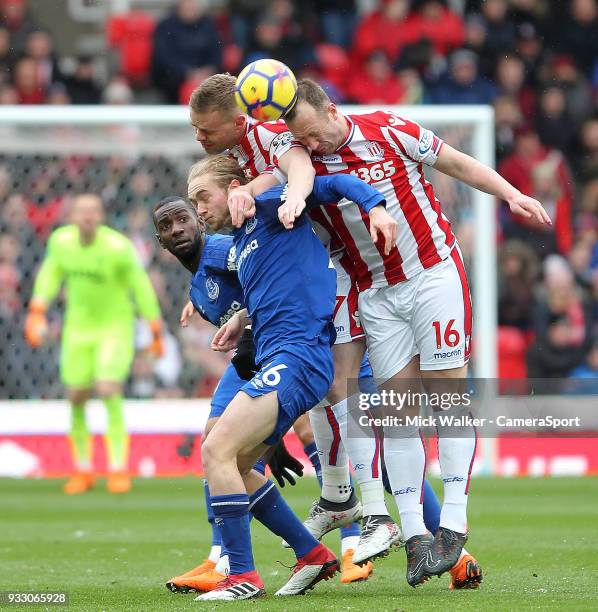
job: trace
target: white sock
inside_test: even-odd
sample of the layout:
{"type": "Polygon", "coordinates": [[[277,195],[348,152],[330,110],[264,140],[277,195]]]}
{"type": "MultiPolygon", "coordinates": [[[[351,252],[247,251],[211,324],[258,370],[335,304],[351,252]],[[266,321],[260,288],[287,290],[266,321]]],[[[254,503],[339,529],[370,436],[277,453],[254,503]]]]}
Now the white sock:
{"type": "Polygon", "coordinates": [[[363,516],[380,515],[389,515],[384,496],[384,486],[381,479],[376,479],[360,482],[356,472],[355,472],[360,488],[360,494],[363,510],[363,516]]]}
{"type": "Polygon", "coordinates": [[[322,497],[328,501],[340,503],[347,501],[351,495],[352,489],[347,454],[341,440],[337,424],[327,402],[322,402],[308,412],[320,461],[322,472],[322,497]]]}
{"type": "Polygon", "coordinates": [[[229,562],[229,555],[223,555],[218,561],[214,570],[220,573],[227,575],[230,569],[229,562]]]}
{"type": "Polygon", "coordinates": [[[351,550],[355,551],[358,545],[359,541],[359,536],[348,536],[341,539],[341,554],[343,557],[347,550],[351,550]]]}
{"type": "Polygon", "coordinates": [[[438,426],[438,448],[440,468],[444,486],[444,496],[440,520],[440,526],[447,528],[460,533],[467,533],[467,504],[470,473],[475,452],[476,443],[475,430],[471,427],[459,428],[460,437],[447,437],[448,430],[455,436],[456,428],[438,426]]]}
{"type": "Polygon", "coordinates": [[[396,429],[387,431],[384,440],[384,457],[390,483],[400,516],[403,535],[406,540],[415,535],[421,535],[427,533],[423,518],[422,489],[425,473],[426,460],[425,447],[417,429],[403,427],[399,438],[396,429]]]}
{"type": "Polygon", "coordinates": [[[212,545],[210,552],[208,556],[208,559],[214,563],[218,563],[219,560],[221,555],[221,546],[219,545],[212,545]]]}

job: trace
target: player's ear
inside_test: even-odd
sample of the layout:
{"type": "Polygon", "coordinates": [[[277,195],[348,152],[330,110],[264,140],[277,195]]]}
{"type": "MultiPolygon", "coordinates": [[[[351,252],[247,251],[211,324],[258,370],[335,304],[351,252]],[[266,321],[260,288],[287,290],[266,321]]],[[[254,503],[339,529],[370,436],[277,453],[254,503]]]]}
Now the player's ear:
{"type": "Polygon", "coordinates": [[[235,127],[239,129],[244,128],[246,121],[246,117],[244,114],[240,113],[235,118],[235,127]]]}
{"type": "Polygon", "coordinates": [[[241,184],[239,180],[237,179],[232,179],[229,185],[228,190],[229,191],[236,188],[240,187],[241,184]]]}
{"type": "Polygon", "coordinates": [[[327,110],[330,117],[335,120],[337,118],[338,114],[338,110],[336,104],[332,102],[331,101],[328,105],[328,109],[327,110]]]}
{"type": "Polygon", "coordinates": [[[163,243],[159,234],[160,233],[156,233],[155,236],[158,242],[163,249],[165,249],[166,248],[163,243]]]}

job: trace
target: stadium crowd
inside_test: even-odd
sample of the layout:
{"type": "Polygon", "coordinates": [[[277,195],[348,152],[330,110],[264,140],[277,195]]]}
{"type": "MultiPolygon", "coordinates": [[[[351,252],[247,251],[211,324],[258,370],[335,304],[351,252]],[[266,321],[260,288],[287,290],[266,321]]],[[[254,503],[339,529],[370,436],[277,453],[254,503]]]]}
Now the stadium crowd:
{"type": "MultiPolygon", "coordinates": [[[[187,103],[191,91],[208,75],[224,70],[236,73],[246,62],[272,56],[287,63],[299,77],[317,78],[335,102],[367,104],[492,104],[496,114],[496,153],[499,172],[517,188],[541,201],[555,222],[549,232],[513,217],[505,206],[500,208],[499,293],[499,363],[501,377],[598,377],[598,2],[594,0],[458,0],[381,0],[375,3],[346,0],[272,0],[264,11],[264,2],[251,0],[218,1],[178,0],[168,15],[136,13],[112,17],[106,25],[107,43],[118,63],[104,75],[93,57],[61,58],[54,51],[55,35],[39,26],[25,0],[0,0],[0,104],[115,104],[144,102],[187,103]]],[[[197,319],[189,329],[177,327],[187,280],[154,241],[149,206],[168,194],[185,192],[185,173],[158,155],[131,161],[117,156],[88,159],[19,157],[1,154],[0,167],[0,397],[60,397],[61,389],[56,381],[57,343],[32,353],[22,340],[22,321],[33,278],[50,230],[66,221],[70,192],[93,189],[104,196],[110,225],[125,232],[133,240],[157,290],[169,329],[167,358],[154,364],[142,350],[135,360],[129,396],[209,394],[227,364],[225,358],[207,349],[213,328],[197,319]]],[[[452,213],[466,257],[471,255],[468,219],[452,213]]],[[[460,195],[441,188],[443,206],[456,207],[460,195]]]]}

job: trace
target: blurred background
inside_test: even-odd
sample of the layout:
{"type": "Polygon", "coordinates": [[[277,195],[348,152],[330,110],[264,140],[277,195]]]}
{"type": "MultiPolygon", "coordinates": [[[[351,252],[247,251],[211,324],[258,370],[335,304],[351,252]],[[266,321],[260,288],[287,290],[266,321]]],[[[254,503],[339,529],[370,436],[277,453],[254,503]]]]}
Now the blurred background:
{"type": "MultiPolygon", "coordinates": [[[[246,62],[272,56],[288,64],[297,76],[317,79],[337,103],[389,105],[483,104],[494,106],[496,168],[516,187],[541,201],[555,222],[550,231],[512,217],[502,202],[498,208],[498,375],[502,378],[589,378],[598,380],[598,9],[597,0],[308,0],[111,0],[0,0],[0,105],[113,105],[148,104],[185,105],[192,90],[211,73],[228,71],[235,75],[246,62]]],[[[155,243],[150,207],[163,196],[185,192],[186,170],[202,152],[189,127],[184,136],[189,145],[183,150],[146,146],[128,152],[117,146],[85,145],[73,152],[54,131],[23,129],[4,134],[0,160],[0,400],[60,399],[64,393],[57,374],[62,309],[60,303],[50,311],[52,342],[34,351],[25,344],[21,330],[33,283],[50,231],[66,222],[73,192],[92,191],[101,194],[107,210],[107,224],[126,234],[133,242],[157,292],[167,326],[167,356],[156,362],[143,350],[152,338],[141,324],[137,336],[138,351],[126,391],[128,398],[173,401],[177,398],[209,398],[228,361],[208,348],[214,329],[197,317],[189,328],[182,330],[177,321],[186,297],[188,274],[155,243]]],[[[466,258],[471,264],[473,233],[467,192],[448,180],[438,183],[440,198],[456,230],[466,258]]],[[[468,151],[468,132],[448,126],[435,128],[448,141],[468,151]]],[[[577,470],[598,469],[597,456],[577,470]]],[[[129,135],[120,132],[112,142],[127,142],[129,135]]],[[[173,433],[169,453],[178,444],[173,433]]],[[[60,474],[63,467],[45,471],[60,474]]]]}

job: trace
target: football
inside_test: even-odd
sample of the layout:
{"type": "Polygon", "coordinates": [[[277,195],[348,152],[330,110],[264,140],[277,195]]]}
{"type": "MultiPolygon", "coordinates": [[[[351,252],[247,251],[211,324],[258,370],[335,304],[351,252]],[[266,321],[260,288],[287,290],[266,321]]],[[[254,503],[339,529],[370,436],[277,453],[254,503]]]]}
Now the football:
{"type": "Polygon", "coordinates": [[[282,117],[292,108],[296,101],[297,91],[297,84],[295,76],[288,66],[274,59],[262,59],[251,63],[244,68],[237,78],[235,89],[236,102],[243,112],[256,119],[262,121],[276,120],[282,117]]]}

